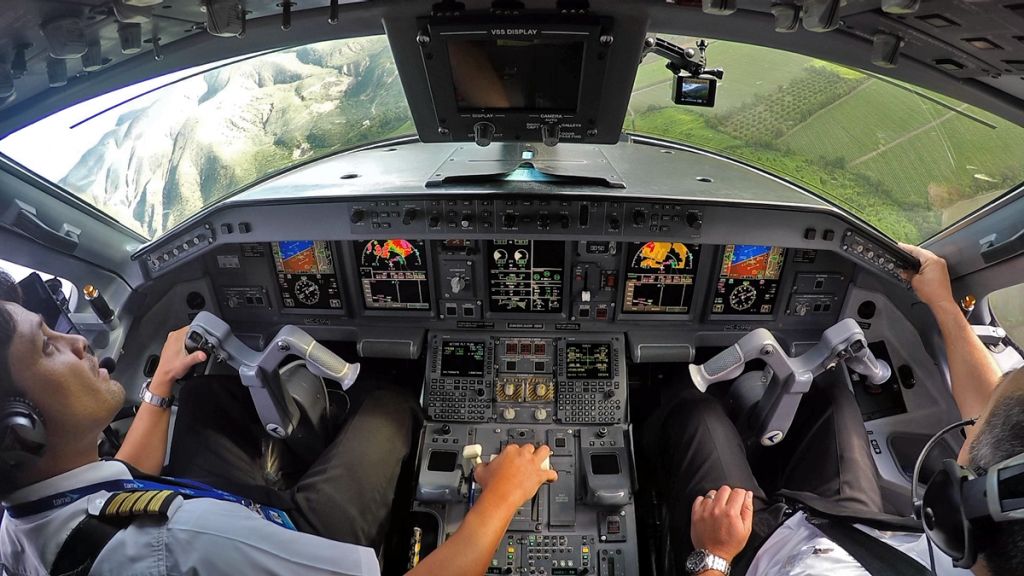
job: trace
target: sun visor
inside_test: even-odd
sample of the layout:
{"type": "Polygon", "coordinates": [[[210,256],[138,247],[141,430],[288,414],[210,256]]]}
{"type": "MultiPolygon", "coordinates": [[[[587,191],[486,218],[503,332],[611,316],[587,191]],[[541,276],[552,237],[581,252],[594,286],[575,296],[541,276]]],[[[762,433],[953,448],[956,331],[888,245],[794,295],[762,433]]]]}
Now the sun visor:
{"type": "Polygon", "coordinates": [[[511,15],[469,13],[457,16],[385,20],[388,37],[420,140],[427,142],[474,142],[483,147],[495,142],[543,143],[551,147],[561,142],[608,144],[618,142],[645,36],[645,26],[587,14],[530,13],[511,15]]]}

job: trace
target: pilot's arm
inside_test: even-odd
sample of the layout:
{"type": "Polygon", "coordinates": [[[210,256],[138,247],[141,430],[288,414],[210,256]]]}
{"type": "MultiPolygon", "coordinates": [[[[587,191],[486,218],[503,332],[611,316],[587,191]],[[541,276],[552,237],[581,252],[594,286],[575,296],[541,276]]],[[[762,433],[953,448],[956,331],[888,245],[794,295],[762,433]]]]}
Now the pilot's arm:
{"type": "MultiPolygon", "coordinates": [[[[140,406],[136,415],[116,458],[133,466],[140,471],[154,475],[160,474],[165,459],[171,408],[162,408],[143,402],[140,406]]],[[[184,340],[189,328],[184,327],[169,334],[162,350],[158,367],[149,386],[150,393],[164,397],[171,397],[174,383],[188,373],[194,365],[206,360],[205,352],[198,351],[188,355],[185,351],[184,340]]]]}
{"type": "MultiPolygon", "coordinates": [[[[901,248],[918,258],[921,263],[920,271],[909,278],[916,294],[931,310],[939,326],[944,342],[950,373],[952,394],[962,416],[966,418],[978,417],[985,412],[990,400],[1002,377],[999,367],[975,333],[953,297],[946,262],[928,250],[913,246],[901,244],[901,248]]],[[[959,461],[966,464],[970,445],[977,432],[977,427],[966,427],[966,440],[960,452],[959,461]]]]}
{"type": "Polygon", "coordinates": [[[552,470],[542,470],[541,465],[552,452],[546,445],[536,449],[531,445],[518,446],[509,443],[497,458],[488,463],[478,465],[474,470],[474,477],[482,487],[482,493],[456,532],[410,572],[407,576],[452,576],[485,574],[493,555],[519,506],[534,496],[542,483],[557,481],[557,473],[552,470]]]}

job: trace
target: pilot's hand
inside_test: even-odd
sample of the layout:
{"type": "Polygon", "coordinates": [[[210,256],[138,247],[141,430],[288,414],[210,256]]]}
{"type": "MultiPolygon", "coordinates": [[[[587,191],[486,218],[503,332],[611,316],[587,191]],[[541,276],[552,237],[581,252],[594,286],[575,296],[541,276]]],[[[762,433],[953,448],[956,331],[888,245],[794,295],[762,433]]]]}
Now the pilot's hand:
{"type": "Polygon", "coordinates": [[[905,272],[903,276],[909,280],[914,291],[921,300],[933,309],[946,305],[955,303],[952,293],[949,274],[945,260],[928,250],[915,246],[900,243],[900,247],[905,251],[916,257],[921,263],[920,271],[916,273],[905,272]]]}
{"type": "Polygon", "coordinates": [[[694,549],[703,549],[730,562],[742,551],[751,533],[753,514],[753,492],[742,489],[733,489],[728,486],[723,486],[718,490],[712,490],[707,495],[697,497],[692,507],[691,520],[691,537],[694,549]]]}
{"type": "Polygon", "coordinates": [[[518,445],[509,443],[495,459],[488,463],[478,464],[474,469],[474,476],[484,492],[494,494],[507,501],[514,502],[517,507],[534,496],[543,483],[557,481],[557,473],[553,470],[544,470],[540,467],[552,452],[546,444],[535,449],[532,444],[518,445]]]}
{"type": "Polygon", "coordinates": [[[161,394],[154,387],[159,385],[169,387],[176,381],[184,376],[196,365],[206,360],[205,352],[197,351],[190,354],[186,352],[184,344],[189,328],[185,327],[169,333],[161,353],[157,369],[150,388],[155,393],[161,394]]]}

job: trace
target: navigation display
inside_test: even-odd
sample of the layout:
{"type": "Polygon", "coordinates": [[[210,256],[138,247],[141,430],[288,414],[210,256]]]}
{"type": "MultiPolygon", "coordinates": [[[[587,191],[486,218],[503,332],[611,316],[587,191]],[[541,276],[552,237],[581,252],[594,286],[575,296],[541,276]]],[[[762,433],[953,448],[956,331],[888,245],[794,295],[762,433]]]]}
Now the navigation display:
{"type": "Polygon", "coordinates": [[[341,295],[333,261],[333,256],[329,243],[325,241],[300,240],[275,242],[271,244],[283,308],[296,309],[342,309],[341,295]]]}
{"type": "Polygon", "coordinates": [[[724,252],[712,307],[712,314],[743,315],[764,315],[773,313],[785,257],[785,248],[760,245],[726,245],[724,252]]]}
{"type": "Polygon", "coordinates": [[[694,291],[694,283],[700,251],[700,245],[677,242],[666,242],[652,241],[644,243],[636,242],[630,243],[627,252],[631,257],[626,272],[626,280],[623,305],[623,313],[689,314],[694,291]]]}
{"type": "Polygon", "coordinates": [[[556,241],[508,240],[504,241],[488,241],[489,308],[491,312],[504,313],[560,313],[562,309],[562,298],[564,265],[564,243],[556,241]]]}
{"type": "Polygon", "coordinates": [[[359,271],[365,306],[369,309],[404,310],[431,310],[431,303],[424,242],[417,240],[394,239],[365,240],[355,244],[356,257],[359,261],[359,271]]]}
{"type": "Polygon", "coordinates": [[[571,380],[590,379],[606,380],[612,378],[611,367],[611,345],[607,343],[566,343],[566,377],[571,380]]]}
{"type": "Polygon", "coordinates": [[[441,347],[441,376],[468,377],[483,377],[485,368],[485,342],[443,341],[441,347]]]}

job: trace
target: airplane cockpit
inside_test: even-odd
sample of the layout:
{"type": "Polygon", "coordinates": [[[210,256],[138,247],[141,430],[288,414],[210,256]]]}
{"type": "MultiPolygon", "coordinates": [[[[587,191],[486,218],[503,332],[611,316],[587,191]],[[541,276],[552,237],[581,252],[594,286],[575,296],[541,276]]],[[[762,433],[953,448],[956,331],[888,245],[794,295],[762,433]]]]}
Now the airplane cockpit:
{"type": "Polygon", "coordinates": [[[101,455],[114,455],[139,409],[144,383],[157,372],[166,333],[188,325],[185,348],[206,356],[184,379],[241,382],[247,394],[234,410],[250,412],[262,436],[300,467],[314,464],[364,393],[382,385],[400,389],[417,404],[420,418],[393,499],[385,544],[378,554],[382,574],[403,574],[452,538],[481,494],[471,470],[511,445],[547,445],[557,478],[515,511],[485,574],[626,576],[685,573],[673,558],[667,506],[655,489],[663,446],[641,449],[642,431],[669,396],[686,389],[718,402],[734,424],[759,482],[820,440],[813,421],[828,409],[805,402],[816,385],[837,386],[853,394],[886,512],[913,516],[912,491],[958,455],[964,437],[948,434],[922,458],[929,437],[960,418],[940,326],[910,286],[922,263],[909,249],[920,246],[946,259],[956,305],[1003,373],[1023,365],[1024,169],[1024,9],[956,0],[782,1],[443,0],[436,2],[303,0],[10,0],[0,25],[0,267],[19,279],[25,304],[58,332],[80,334],[126,391],[126,404],[99,440],[101,455]]]}

